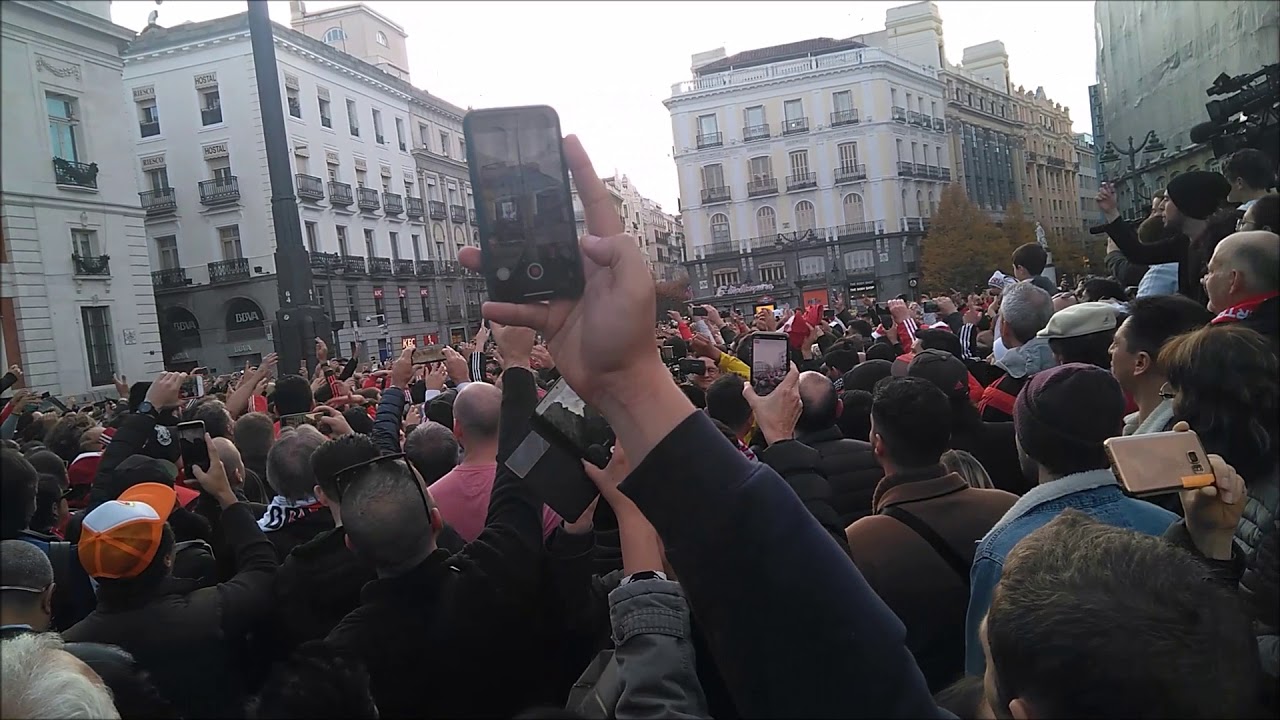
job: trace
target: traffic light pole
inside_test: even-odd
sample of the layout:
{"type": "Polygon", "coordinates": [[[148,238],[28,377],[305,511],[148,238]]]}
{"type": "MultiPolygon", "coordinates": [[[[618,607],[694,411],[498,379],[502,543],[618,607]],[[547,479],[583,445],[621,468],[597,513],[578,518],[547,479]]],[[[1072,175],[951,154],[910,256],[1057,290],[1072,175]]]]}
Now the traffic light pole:
{"type": "Polygon", "coordinates": [[[304,246],[293,182],[274,46],[274,36],[266,0],[248,0],[248,21],[271,190],[271,202],[276,245],[275,262],[279,309],[276,315],[274,338],[281,375],[297,373],[304,360],[309,370],[314,370],[316,361],[314,339],[330,337],[328,317],[316,303],[309,255],[304,246]]]}

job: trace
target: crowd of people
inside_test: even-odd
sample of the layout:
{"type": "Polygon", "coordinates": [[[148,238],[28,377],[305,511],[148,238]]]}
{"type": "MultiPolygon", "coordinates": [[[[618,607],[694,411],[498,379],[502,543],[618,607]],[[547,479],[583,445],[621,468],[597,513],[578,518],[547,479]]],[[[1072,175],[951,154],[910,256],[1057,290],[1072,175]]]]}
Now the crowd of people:
{"type": "MultiPolygon", "coordinates": [[[[336,356],[317,338],[315,365],[288,372],[270,355],[258,367],[206,379],[206,393],[193,398],[185,372],[117,385],[119,401],[55,408],[23,388],[18,366],[0,381],[0,392],[16,387],[2,413],[0,716],[17,718],[290,717],[1276,717],[1280,650],[1278,609],[1280,241],[1274,180],[1246,150],[1217,173],[1185,173],[1173,179],[1140,225],[1120,218],[1109,186],[1097,194],[1114,247],[1109,278],[1087,278],[1071,291],[1045,277],[1050,257],[1036,242],[1020,247],[982,290],[920,298],[851,298],[833,309],[744,316],[709,305],[654,318],[655,284],[580,144],[570,135],[564,146],[591,232],[580,241],[587,280],[583,297],[528,304],[487,303],[474,345],[443,348],[444,361],[414,364],[412,349],[380,367],[336,356]],[[1212,482],[1151,497],[1126,493],[1113,470],[1108,440],[1159,432],[1196,433],[1212,482]],[[531,461],[527,448],[539,399],[560,380],[606,420],[616,440],[604,469],[553,443],[531,461]],[[789,363],[775,389],[759,395],[750,379],[756,333],[787,333],[789,363]],[[561,517],[541,488],[588,488],[595,498],[578,517],[561,517]],[[184,453],[177,424],[202,421],[208,468],[184,453]]],[[[478,270],[479,249],[463,249],[459,261],[478,270]]]]}

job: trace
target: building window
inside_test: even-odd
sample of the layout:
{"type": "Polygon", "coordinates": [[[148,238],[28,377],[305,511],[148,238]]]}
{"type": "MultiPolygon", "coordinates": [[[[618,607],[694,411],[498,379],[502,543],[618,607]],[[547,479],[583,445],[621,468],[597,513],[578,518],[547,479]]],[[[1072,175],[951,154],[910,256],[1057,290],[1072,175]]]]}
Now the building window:
{"type": "Polygon", "coordinates": [[[160,124],[157,104],[153,99],[139,104],[140,130],[140,134],[142,138],[156,136],[160,134],[160,124]]]}
{"type": "Polygon", "coordinates": [[[773,178],[771,156],[752,157],[749,161],[749,167],[751,182],[756,183],[765,182],[773,178]]]}
{"type": "Polygon", "coordinates": [[[833,107],[835,112],[839,118],[843,118],[849,114],[854,108],[853,103],[852,92],[848,90],[833,93],[833,107]]]}
{"type": "Polygon", "coordinates": [[[224,261],[243,258],[240,235],[238,225],[230,225],[217,228],[218,237],[224,261]]]}
{"type": "Polygon", "coordinates": [[[759,281],[767,283],[775,283],[785,281],[786,278],[785,265],[781,263],[772,263],[774,264],[763,265],[759,266],[758,271],[759,281]]]}
{"type": "Polygon", "coordinates": [[[372,258],[376,256],[376,242],[373,230],[367,228],[363,230],[366,252],[366,257],[372,258]]]}
{"type": "Polygon", "coordinates": [[[389,232],[389,242],[391,250],[391,256],[394,261],[398,261],[400,258],[398,239],[398,232],[389,232]]]}
{"type": "Polygon", "coordinates": [[[420,288],[419,291],[420,302],[424,321],[431,321],[431,311],[430,307],[429,296],[424,288],[420,288]]]}
{"type": "Polygon", "coordinates": [[[712,242],[717,245],[730,242],[731,237],[731,230],[728,217],[722,213],[715,213],[710,220],[710,226],[712,242]]]}
{"type": "Polygon", "coordinates": [[[703,187],[704,191],[724,187],[723,165],[717,164],[702,167],[702,173],[703,187]]]}
{"type": "Polygon", "coordinates": [[[826,271],[826,258],[823,256],[807,256],[799,258],[798,266],[801,277],[811,277],[819,275],[824,275],[826,271]]]}
{"type": "Polygon", "coordinates": [[[856,169],[858,157],[856,141],[847,143],[842,143],[838,145],[838,154],[841,172],[852,172],[856,169]]]}
{"type": "Polygon", "coordinates": [[[459,227],[454,226],[453,231],[455,248],[455,254],[457,248],[463,248],[466,244],[466,233],[459,227]]]}
{"type": "Polygon", "coordinates": [[[381,112],[378,109],[374,108],[371,110],[373,126],[375,134],[375,139],[378,144],[386,144],[383,127],[381,112]]]}
{"type": "Polygon", "coordinates": [[[460,137],[458,140],[459,144],[459,159],[465,160],[467,152],[466,143],[464,138],[460,137]]]}
{"type": "Polygon", "coordinates": [[[349,319],[350,323],[353,328],[357,326],[359,322],[359,308],[357,291],[355,286],[346,286],[347,301],[349,313],[349,319]]]}
{"type": "Polygon", "coordinates": [[[410,318],[408,308],[407,301],[404,288],[398,288],[398,301],[401,321],[406,324],[410,322],[410,318]]]}
{"type": "Polygon", "coordinates": [[[300,91],[296,88],[292,88],[286,87],[286,99],[289,115],[295,118],[302,119],[302,114],[300,96],[300,91]]]}
{"type": "Polygon", "coordinates": [[[223,119],[220,101],[220,94],[217,88],[200,91],[201,118],[203,127],[221,123],[223,119]]]}
{"type": "Polygon", "coordinates": [[[421,247],[421,238],[419,234],[412,234],[411,239],[413,255],[415,262],[422,260],[421,247]]]}
{"type": "Polygon", "coordinates": [[[423,123],[419,123],[418,127],[419,131],[419,139],[423,148],[428,149],[430,148],[429,135],[429,126],[423,123]]]}
{"type": "Polygon", "coordinates": [[[323,37],[323,41],[328,44],[333,44],[341,42],[346,39],[346,35],[340,27],[333,27],[326,31],[323,37]]]}
{"type": "Polygon", "coordinates": [[[407,151],[405,124],[402,118],[397,117],[395,120],[396,135],[399,149],[402,151],[407,151]]]}
{"type": "Polygon", "coordinates": [[[232,181],[232,173],[228,157],[211,159],[207,163],[212,176],[218,186],[229,185],[232,181]]]}
{"type": "Polygon", "coordinates": [[[717,288],[737,284],[739,281],[739,273],[737,268],[724,268],[712,271],[712,278],[713,286],[717,288]]]}
{"type": "Polygon", "coordinates": [[[447,258],[446,252],[445,233],[442,225],[436,222],[433,226],[433,238],[436,249],[436,259],[442,260],[447,258]]]}
{"type": "Polygon", "coordinates": [[[46,103],[50,137],[53,156],[71,162],[79,162],[77,137],[78,119],[76,103],[75,99],[62,95],[46,94],[46,103]]]}
{"type": "Polygon", "coordinates": [[[384,32],[380,31],[376,31],[375,36],[375,41],[380,45],[387,47],[388,45],[388,40],[387,36],[384,32]]]}
{"type": "Polygon", "coordinates": [[[865,221],[864,203],[862,197],[856,193],[851,193],[844,196],[842,205],[844,222],[847,225],[859,224],[865,221]]]}
{"type": "Polygon", "coordinates": [[[106,306],[81,307],[90,379],[90,384],[94,386],[111,385],[116,372],[116,368],[112,344],[112,333],[110,317],[110,308],[106,306]]]}
{"type": "Polygon", "coordinates": [[[145,171],[147,185],[153,191],[162,191],[169,188],[169,181],[167,175],[167,168],[159,168],[145,171]]]}
{"type": "Polygon", "coordinates": [[[331,103],[326,97],[318,97],[318,106],[321,125],[326,128],[332,128],[331,103]]]}
{"type": "Polygon", "coordinates": [[[810,231],[815,227],[816,221],[816,213],[815,206],[811,202],[804,200],[796,204],[794,212],[797,232],[806,233],[810,231]]]}
{"type": "Polygon", "coordinates": [[[181,267],[178,248],[175,235],[156,237],[155,241],[160,270],[175,270],[181,267]]]}
{"type": "Polygon", "coordinates": [[[347,227],[342,225],[336,225],[336,232],[340,256],[350,256],[349,243],[347,229],[347,227]]]}
{"type": "Polygon", "coordinates": [[[71,229],[71,236],[74,255],[84,258],[99,256],[97,237],[96,231],[84,229],[71,229]]]}
{"type": "Polygon", "coordinates": [[[374,303],[374,312],[375,316],[381,316],[381,320],[380,324],[386,324],[385,307],[382,288],[375,288],[375,292],[373,297],[374,303]]]}
{"type": "Polygon", "coordinates": [[[713,114],[699,116],[697,120],[700,144],[705,144],[708,142],[718,142],[718,138],[714,137],[719,133],[717,115],[713,114]]]}
{"type": "Polygon", "coordinates": [[[874,269],[875,262],[874,251],[870,249],[865,249],[846,252],[844,256],[845,271],[866,271],[874,269]]]}
{"type": "Polygon", "coordinates": [[[441,154],[446,158],[450,157],[451,148],[450,147],[451,141],[449,132],[440,131],[440,140],[441,154]]]}
{"type": "Polygon", "coordinates": [[[309,252],[317,252],[319,248],[317,228],[316,222],[310,221],[304,221],[304,231],[307,245],[309,252]]]}
{"type": "Polygon", "coordinates": [[[763,238],[771,237],[777,235],[776,212],[771,206],[763,206],[757,210],[756,217],[758,235],[763,238]]]}
{"type": "Polygon", "coordinates": [[[328,163],[326,165],[328,179],[332,182],[340,182],[340,166],[336,164],[328,163]]]}
{"type": "Polygon", "coordinates": [[[807,150],[798,150],[790,153],[789,157],[792,176],[802,180],[810,172],[809,167],[807,150]]]}
{"type": "Polygon", "coordinates": [[[367,171],[358,169],[355,172],[357,188],[365,188],[367,180],[367,171]]]}
{"type": "Polygon", "coordinates": [[[359,128],[356,101],[348,99],[345,101],[350,135],[359,137],[359,128]]]}

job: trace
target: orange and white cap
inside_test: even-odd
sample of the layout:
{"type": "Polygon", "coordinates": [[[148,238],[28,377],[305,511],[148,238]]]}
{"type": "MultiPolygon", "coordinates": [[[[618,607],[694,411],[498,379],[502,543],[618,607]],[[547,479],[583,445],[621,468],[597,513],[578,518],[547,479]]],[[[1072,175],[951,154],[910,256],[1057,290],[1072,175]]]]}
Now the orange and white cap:
{"type": "Polygon", "coordinates": [[[78,553],[82,565],[91,578],[116,579],[136,577],[150,565],[161,545],[164,527],[175,505],[175,488],[159,483],[140,483],[129,488],[117,499],[100,505],[84,517],[78,553]]]}

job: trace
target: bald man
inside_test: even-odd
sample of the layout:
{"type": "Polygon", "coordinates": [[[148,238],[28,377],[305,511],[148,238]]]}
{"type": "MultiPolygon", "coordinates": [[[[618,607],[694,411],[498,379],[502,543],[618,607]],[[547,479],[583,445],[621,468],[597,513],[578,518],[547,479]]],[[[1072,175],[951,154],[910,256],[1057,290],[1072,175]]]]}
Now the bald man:
{"type": "Polygon", "coordinates": [[[820,456],[820,468],[828,480],[831,490],[831,504],[847,527],[858,519],[871,513],[873,492],[884,474],[866,438],[845,438],[837,426],[837,421],[843,409],[833,382],[822,373],[810,371],[800,374],[799,388],[802,410],[796,425],[796,440],[817,450],[820,456]]]}
{"type": "Polygon", "coordinates": [[[1208,296],[1208,308],[1218,314],[1213,323],[1237,322],[1266,336],[1275,348],[1280,327],[1280,235],[1265,231],[1248,231],[1233,234],[1222,240],[1215,249],[1202,282],[1208,296]]]}
{"type": "MultiPolygon", "coordinates": [[[[496,460],[502,391],[490,383],[470,382],[459,392],[453,404],[453,432],[463,450],[462,462],[430,486],[429,492],[445,522],[452,526],[465,541],[470,542],[477,538],[484,527],[497,467],[496,460]]],[[[560,517],[544,505],[544,540],[560,524],[560,517]]]]}

